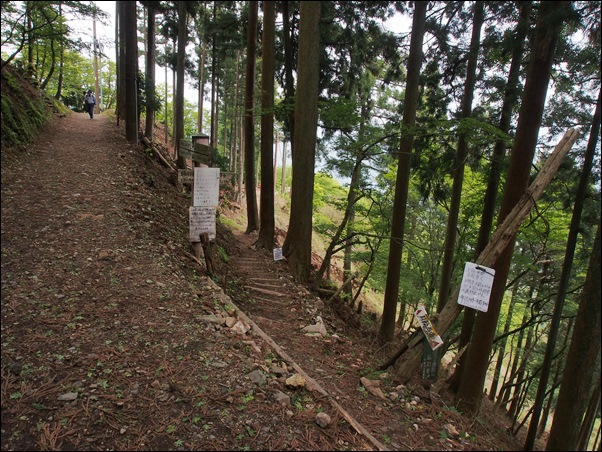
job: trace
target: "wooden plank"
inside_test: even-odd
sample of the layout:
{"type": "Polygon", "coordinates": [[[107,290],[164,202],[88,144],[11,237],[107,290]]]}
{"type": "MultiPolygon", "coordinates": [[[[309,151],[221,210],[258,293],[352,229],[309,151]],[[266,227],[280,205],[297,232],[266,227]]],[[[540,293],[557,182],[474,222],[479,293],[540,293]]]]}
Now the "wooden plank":
{"type": "Polygon", "coordinates": [[[268,295],[272,295],[278,297],[284,297],[288,296],[288,293],[283,293],[279,292],[252,286],[248,286],[248,289],[264,294],[268,295]]]}
{"type": "Polygon", "coordinates": [[[179,147],[179,154],[184,157],[190,159],[194,162],[201,163],[210,166],[212,162],[210,155],[209,157],[203,154],[200,154],[193,150],[185,149],[187,148],[179,147]]]}
{"type": "Polygon", "coordinates": [[[179,147],[185,149],[190,150],[190,151],[194,150],[192,143],[190,140],[182,139],[180,139],[180,143],[179,147]]]}
{"type": "Polygon", "coordinates": [[[210,147],[210,146],[199,143],[194,143],[192,150],[196,153],[200,155],[203,155],[210,159],[212,159],[211,158],[213,154],[214,148],[210,147]]]}

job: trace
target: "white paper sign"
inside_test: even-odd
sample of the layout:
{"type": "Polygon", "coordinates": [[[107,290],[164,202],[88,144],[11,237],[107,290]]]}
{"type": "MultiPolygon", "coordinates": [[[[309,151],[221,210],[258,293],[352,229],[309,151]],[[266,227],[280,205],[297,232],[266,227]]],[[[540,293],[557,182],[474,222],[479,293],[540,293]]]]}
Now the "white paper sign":
{"type": "Polygon", "coordinates": [[[422,304],[415,312],[415,315],[418,322],[419,323],[424,334],[427,339],[432,350],[435,350],[443,344],[443,340],[437,333],[429,318],[425,308],[422,304]]]}
{"type": "Polygon", "coordinates": [[[207,207],[189,206],[189,221],[190,225],[189,242],[200,242],[200,234],[207,232],[210,240],[214,240],[216,236],[216,211],[214,207],[207,207]]]}
{"type": "Polygon", "coordinates": [[[487,312],[491,292],[495,274],[495,270],[490,268],[478,265],[470,262],[466,262],[463,277],[460,288],[458,299],[458,304],[472,308],[483,312],[487,312]]]}
{"type": "Polygon", "coordinates": [[[212,206],[218,206],[219,196],[220,168],[196,167],[194,169],[194,181],[193,204],[195,206],[203,206],[207,207],[212,206]]]}
{"type": "Polygon", "coordinates": [[[273,250],[274,261],[282,260],[283,258],[282,248],[275,248],[273,250]]]}

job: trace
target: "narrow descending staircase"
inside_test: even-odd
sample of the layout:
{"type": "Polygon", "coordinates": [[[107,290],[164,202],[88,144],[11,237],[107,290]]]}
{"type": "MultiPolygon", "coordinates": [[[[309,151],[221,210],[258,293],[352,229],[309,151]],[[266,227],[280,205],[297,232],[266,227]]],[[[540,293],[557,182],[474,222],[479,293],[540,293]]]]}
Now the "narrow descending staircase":
{"type": "Polygon", "coordinates": [[[250,316],[254,318],[261,327],[268,327],[271,322],[282,322],[282,310],[295,310],[299,305],[299,300],[295,300],[295,294],[291,292],[295,287],[290,276],[283,266],[284,262],[276,261],[269,262],[269,257],[250,248],[248,255],[235,258],[232,263],[232,269],[239,280],[240,289],[245,293],[244,299],[237,300],[250,316]]]}

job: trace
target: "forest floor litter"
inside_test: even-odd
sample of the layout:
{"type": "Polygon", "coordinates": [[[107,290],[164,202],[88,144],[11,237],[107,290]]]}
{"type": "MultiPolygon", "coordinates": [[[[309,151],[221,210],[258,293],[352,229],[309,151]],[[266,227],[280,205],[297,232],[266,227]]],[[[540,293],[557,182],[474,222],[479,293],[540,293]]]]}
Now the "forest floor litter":
{"type": "Polygon", "coordinates": [[[146,153],[144,147],[127,143],[120,128],[104,113],[90,121],[84,112],[55,119],[27,150],[2,150],[2,385],[2,450],[520,450],[524,442],[510,435],[508,419],[485,400],[479,416],[469,419],[454,409],[450,398],[415,381],[402,386],[393,373],[375,371],[388,356],[377,345],[365,319],[360,326],[343,304],[323,299],[292,279],[285,260],[275,261],[271,253],[255,248],[256,234],[245,234],[244,214],[232,203],[221,203],[215,249],[221,256],[211,279],[193,255],[188,238],[189,195],[176,184],[174,175],[146,153]]]}

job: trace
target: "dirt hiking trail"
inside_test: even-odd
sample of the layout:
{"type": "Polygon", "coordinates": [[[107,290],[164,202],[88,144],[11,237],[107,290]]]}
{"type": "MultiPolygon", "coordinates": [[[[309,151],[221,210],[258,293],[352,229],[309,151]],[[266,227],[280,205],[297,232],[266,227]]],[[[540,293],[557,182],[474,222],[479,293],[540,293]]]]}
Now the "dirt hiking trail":
{"type": "Polygon", "coordinates": [[[340,318],[338,306],[319,298],[292,280],[285,263],[254,247],[255,235],[243,233],[240,212],[224,210],[218,213],[237,225],[230,231],[220,226],[216,243],[226,256],[211,280],[193,254],[188,239],[188,194],[174,183],[174,176],[145,153],[144,147],[128,144],[121,129],[102,113],[91,120],[86,113],[73,113],[48,125],[35,143],[23,151],[2,152],[2,387],[2,450],[515,450],[521,446],[488,411],[479,419],[468,421],[436,395],[418,385],[400,386],[391,374],[374,372],[382,360],[370,338],[340,318]]]}

